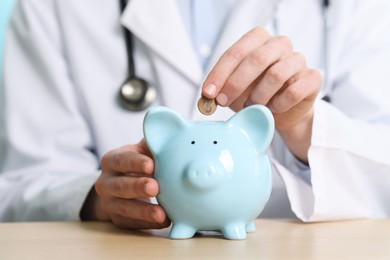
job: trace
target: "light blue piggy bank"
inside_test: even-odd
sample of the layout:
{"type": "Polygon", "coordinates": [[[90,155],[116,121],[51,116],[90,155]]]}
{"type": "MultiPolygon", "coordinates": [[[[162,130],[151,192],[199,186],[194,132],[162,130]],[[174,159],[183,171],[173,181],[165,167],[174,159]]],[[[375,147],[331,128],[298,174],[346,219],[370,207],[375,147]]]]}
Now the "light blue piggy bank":
{"type": "Polygon", "coordinates": [[[177,239],[191,238],[197,231],[214,230],[221,231],[226,239],[246,239],[246,233],[255,231],[254,219],[260,214],[269,198],[272,185],[271,166],[267,151],[274,133],[274,122],[272,114],[265,106],[253,105],[242,110],[225,122],[193,122],[184,119],[170,109],[163,107],[156,107],[149,110],[144,119],[144,133],[147,144],[155,159],[155,177],[159,183],[160,191],[157,199],[167,213],[173,224],[170,234],[170,238],[177,239]]]}

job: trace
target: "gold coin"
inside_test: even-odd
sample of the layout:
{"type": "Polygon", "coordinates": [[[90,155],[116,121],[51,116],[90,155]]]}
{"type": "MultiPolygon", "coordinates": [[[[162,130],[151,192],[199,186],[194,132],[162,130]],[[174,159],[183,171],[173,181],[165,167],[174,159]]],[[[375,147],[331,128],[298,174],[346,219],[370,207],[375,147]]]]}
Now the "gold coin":
{"type": "Polygon", "coordinates": [[[217,108],[217,104],[215,100],[216,99],[210,99],[202,95],[198,102],[198,108],[201,113],[205,115],[211,115],[215,112],[217,108]]]}

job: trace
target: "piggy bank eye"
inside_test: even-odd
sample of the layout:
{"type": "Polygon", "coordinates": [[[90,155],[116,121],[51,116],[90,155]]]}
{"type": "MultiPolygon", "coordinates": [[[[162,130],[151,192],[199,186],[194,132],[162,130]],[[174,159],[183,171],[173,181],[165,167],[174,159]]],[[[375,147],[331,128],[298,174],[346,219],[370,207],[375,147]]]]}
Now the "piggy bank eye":
{"type": "Polygon", "coordinates": [[[217,144],[217,141],[213,141],[214,144],[217,144]]]}
{"type": "Polygon", "coordinates": [[[191,144],[195,144],[195,141],[191,141],[191,144]]]}

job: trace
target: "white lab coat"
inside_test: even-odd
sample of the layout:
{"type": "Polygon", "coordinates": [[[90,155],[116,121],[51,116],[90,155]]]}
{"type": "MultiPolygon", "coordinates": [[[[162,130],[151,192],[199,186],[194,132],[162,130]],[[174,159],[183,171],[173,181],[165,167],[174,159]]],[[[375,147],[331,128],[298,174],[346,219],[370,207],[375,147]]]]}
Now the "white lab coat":
{"type": "MultiPolygon", "coordinates": [[[[189,119],[198,120],[204,119],[196,109],[196,102],[200,94],[200,86],[205,76],[173,0],[131,0],[120,20],[118,1],[106,0],[46,0],[21,0],[12,21],[6,47],[4,93],[1,102],[2,123],[1,136],[0,220],[53,220],[76,219],[86,195],[100,174],[99,160],[108,150],[139,141],[142,137],[142,123],[144,112],[129,112],[118,106],[116,99],[119,87],[126,77],[127,63],[124,40],[119,21],[135,34],[135,61],[137,74],[157,86],[159,94],[158,104],[170,107],[189,119]]],[[[390,65],[390,8],[387,0],[344,0],[331,2],[332,24],[330,32],[329,78],[332,100],[330,104],[319,99],[315,106],[312,144],[309,151],[310,170],[301,167],[285,147],[281,139],[276,134],[271,149],[275,180],[271,199],[261,217],[297,217],[304,221],[317,221],[353,218],[390,216],[390,90],[388,76],[390,65]]],[[[282,0],[275,14],[279,32],[291,38],[296,50],[304,53],[310,66],[323,71],[323,24],[320,0],[282,0]]],[[[261,1],[243,0],[237,4],[210,61],[209,70],[226,48],[258,23],[268,10],[261,7],[261,1]]],[[[233,113],[229,110],[220,108],[211,120],[226,119],[233,113]]],[[[265,25],[272,30],[272,20],[265,25]]]]}

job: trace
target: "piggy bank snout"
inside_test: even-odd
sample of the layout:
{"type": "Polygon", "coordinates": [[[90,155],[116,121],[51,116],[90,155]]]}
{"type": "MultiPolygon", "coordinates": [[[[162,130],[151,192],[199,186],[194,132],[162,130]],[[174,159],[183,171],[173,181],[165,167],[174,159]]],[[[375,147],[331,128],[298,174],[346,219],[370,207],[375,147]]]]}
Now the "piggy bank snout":
{"type": "Polygon", "coordinates": [[[225,178],[225,173],[221,165],[215,163],[204,161],[193,161],[188,164],[185,171],[185,178],[187,182],[191,187],[199,189],[210,189],[214,188],[222,183],[225,178]]]}

